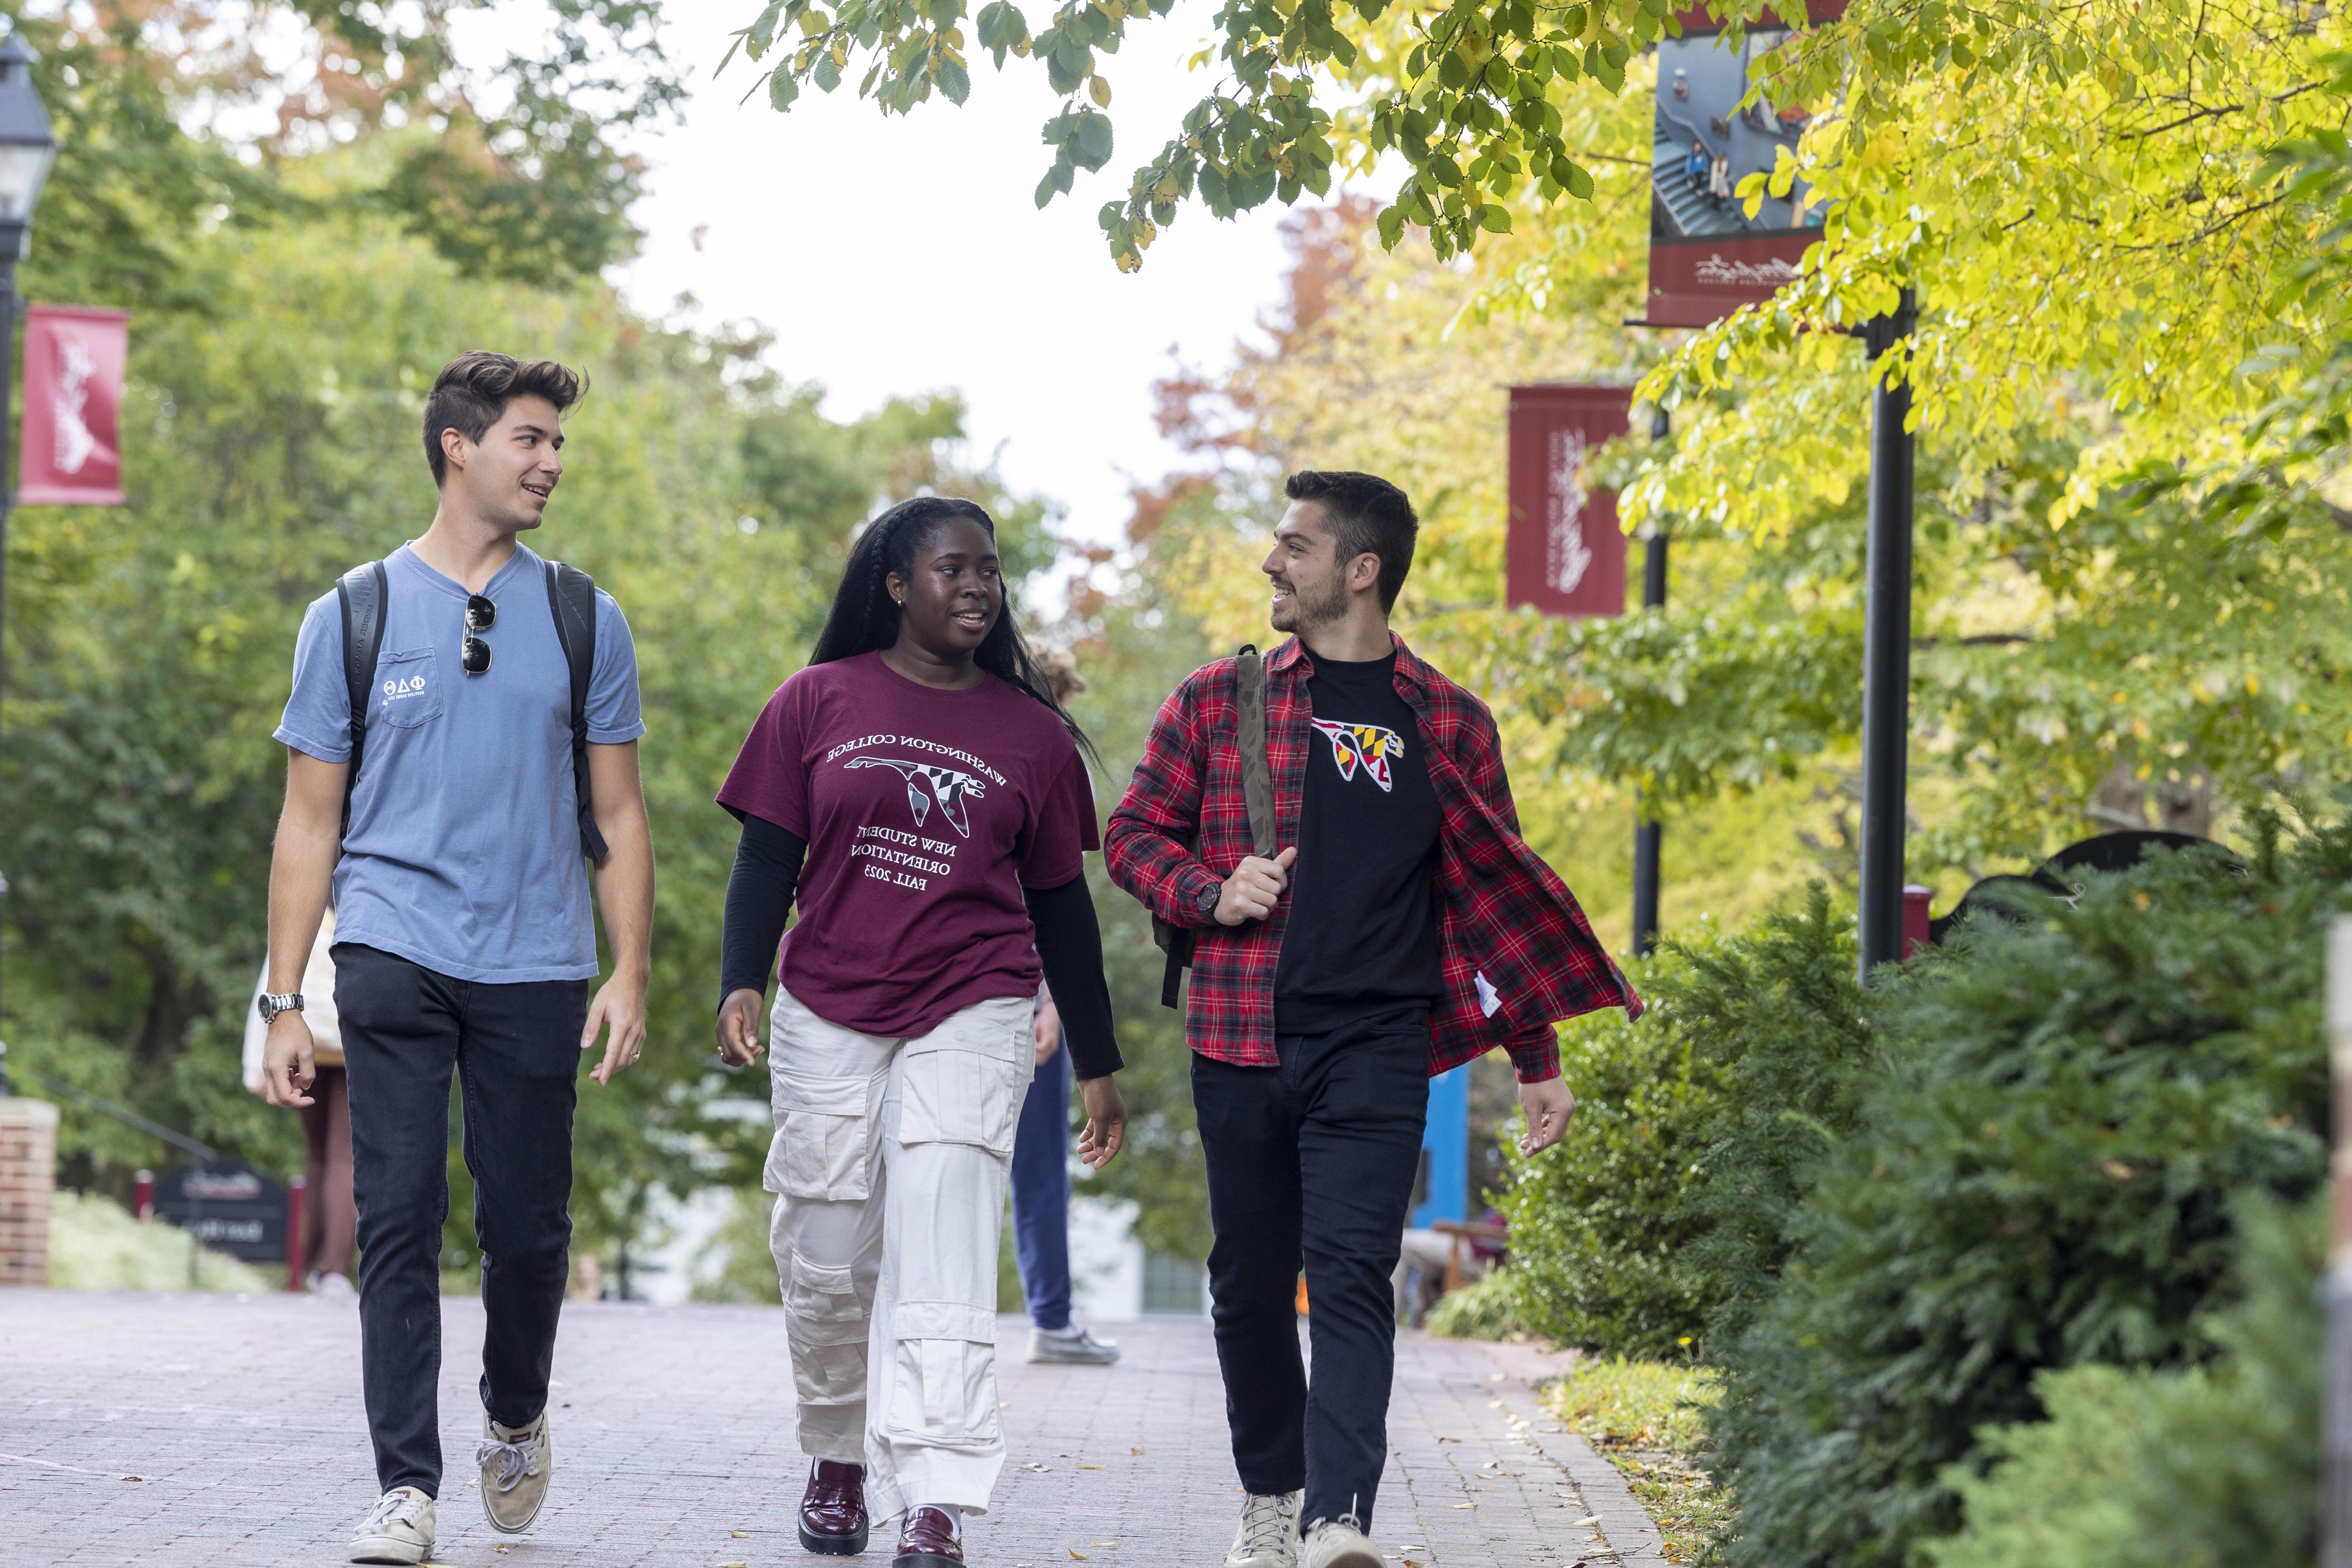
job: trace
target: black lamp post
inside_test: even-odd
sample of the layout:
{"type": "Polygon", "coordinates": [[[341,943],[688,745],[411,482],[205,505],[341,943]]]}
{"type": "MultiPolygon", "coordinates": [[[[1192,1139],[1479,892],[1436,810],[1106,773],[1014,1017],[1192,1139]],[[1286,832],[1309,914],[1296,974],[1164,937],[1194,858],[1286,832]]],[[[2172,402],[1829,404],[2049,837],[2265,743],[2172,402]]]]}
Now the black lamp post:
{"type": "MultiPolygon", "coordinates": [[[[1868,498],[1858,934],[1860,974],[1865,984],[1876,965],[1902,959],[1912,592],[1914,437],[1906,427],[1912,401],[1908,378],[1893,386],[1879,383],[1873,391],[1872,457],[1868,498]]],[[[1906,288],[1895,312],[1866,323],[1864,335],[1874,363],[1910,336],[1916,323],[1916,296],[1906,288]]]]}
{"type": "MultiPolygon", "coordinates": [[[[13,505],[14,487],[7,465],[13,437],[8,400],[14,379],[14,328],[17,310],[15,269],[27,245],[36,205],[55,155],[56,144],[50,120],[31,79],[32,51],[13,33],[0,43],[0,695],[5,692],[5,619],[7,515],[13,505]]],[[[0,1041],[0,1097],[8,1093],[5,1041],[0,1041]]],[[[4,910],[7,883],[0,875],[0,910],[4,910]]]]}

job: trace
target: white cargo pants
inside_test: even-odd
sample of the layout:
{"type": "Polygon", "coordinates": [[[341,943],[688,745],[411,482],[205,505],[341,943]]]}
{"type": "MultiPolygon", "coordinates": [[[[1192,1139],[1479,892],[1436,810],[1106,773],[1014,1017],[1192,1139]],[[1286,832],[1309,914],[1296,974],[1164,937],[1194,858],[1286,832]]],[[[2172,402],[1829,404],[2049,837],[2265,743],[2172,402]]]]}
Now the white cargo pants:
{"type": "Polygon", "coordinates": [[[810,1458],[865,1464],[868,1513],[882,1521],[915,1504],[948,1503],[983,1513],[1003,1459],[994,1364],[997,1257],[1010,1162],[1022,1100],[1034,1071],[1030,997],[992,999],[961,1009],[928,1035],[908,1039],[871,1037],[824,1021],[780,988],[770,1023],[774,1133],[762,1185],[778,1195],[772,1229],[794,1376],[800,1447],[810,1458]]]}

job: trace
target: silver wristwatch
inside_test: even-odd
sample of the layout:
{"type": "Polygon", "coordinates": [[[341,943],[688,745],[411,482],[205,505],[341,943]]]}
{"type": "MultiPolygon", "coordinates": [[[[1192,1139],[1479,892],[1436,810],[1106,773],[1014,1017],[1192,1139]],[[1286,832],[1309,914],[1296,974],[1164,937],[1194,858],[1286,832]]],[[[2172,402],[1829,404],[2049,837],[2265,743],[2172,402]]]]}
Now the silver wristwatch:
{"type": "Polygon", "coordinates": [[[279,994],[264,993],[257,998],[257,1009],[266,1023],[273,1023],[277,1016],[287,1011],[301,1011],[304,1007],[304,998],[299,993],[279,994]]]}

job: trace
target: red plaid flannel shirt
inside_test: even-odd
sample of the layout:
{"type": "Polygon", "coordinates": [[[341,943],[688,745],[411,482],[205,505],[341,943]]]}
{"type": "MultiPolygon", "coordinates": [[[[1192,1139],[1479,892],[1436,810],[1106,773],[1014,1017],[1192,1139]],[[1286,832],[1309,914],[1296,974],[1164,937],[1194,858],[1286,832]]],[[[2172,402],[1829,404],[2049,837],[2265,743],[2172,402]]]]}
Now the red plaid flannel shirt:
{"type": "MultiPolygon", "coordinates": [[[[1437,881],[1444,997],[1433,1013],[1429,1072],[1434,1075],[1503,1046],[1522,1082],[1558,1077],[1560,1066],[1551,1022],[1613,1005],[1637,1016],[1643,1005],[1591,931],[1570,889],[1521,839],[1492,713],[1472,694],[1417,658],[1394,634],[1396,692],[1415,711],[1423,756],[1444,814],[1437,881]]],[[[1237,1065],[1276,1066],[1274,981],[1291,901],[1286,893],[1266,920],[1227,928],[1198,912],[1202,889],[1220,884],[1253,848],[1235,740],[1234,660],[1226,658],[1195,671],[1162,705],[1126,795],[1110,816],[1104,849],[1111,878],[1162,921],[1196,933],[1186,1025],[1189,1043],[1204,1056],[1237,1065]]],[[[1311,657],[1291,637],[1265,658],[1267,746],[1280,845],[1297,843],[1309,735],[1311,657]]]]}

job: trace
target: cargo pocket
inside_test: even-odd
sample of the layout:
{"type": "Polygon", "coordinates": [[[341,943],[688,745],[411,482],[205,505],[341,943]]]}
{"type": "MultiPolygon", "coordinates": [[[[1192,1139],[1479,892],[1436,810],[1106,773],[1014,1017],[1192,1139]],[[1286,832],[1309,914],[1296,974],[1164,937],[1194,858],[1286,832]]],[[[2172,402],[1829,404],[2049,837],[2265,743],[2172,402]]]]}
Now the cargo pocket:
{"type": "Polygon", "coordinates": [[[771,1192],[792,1196],[838,1201],[861,1201],[868,1195],[868,1083],[863,1079],[803,1079],[784,1070],[775,1073],[774,1105],[775,1131],[763,1173],[763,1187],[771,1192]]]}
{"type": "Polygon", "coordinates": [[[925,1446],[975,1450],[1001,1447],[1001,1424],[993,1368],[995,1324],[992,1312],[962,1303],[909,1302],[898,1305],[892,1318],[894,1367],[883,1429],[892,1438],[925,1446]]]}
{"type": "Polygon", "coordinates": [[[851,1268],[821,1266],[793,1254],[785,1284],[788,1338],[792,1345],[796,1395],[803,1405],[837,1405],[862,1402],[866,1392],[866,1353],[868,1332],[866,1306],[859,1300],[851,1268]]]}
{"type": "Polygon", "coordinates": [[[1008,1156],[1013,1148],[1021,1108],[1034,1068],[1034,1051],[1021,1030],[1008,1036],[1009,1046],[992,1050],[993,1034],[941,1032],[908,1044],[903,1068],[898,1139],[902,1143],[947,1142],[974,1145],[1008,1156]]]}

